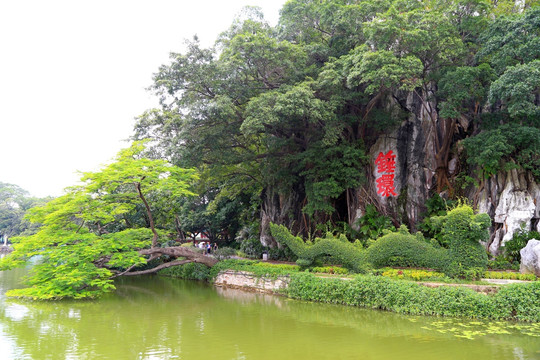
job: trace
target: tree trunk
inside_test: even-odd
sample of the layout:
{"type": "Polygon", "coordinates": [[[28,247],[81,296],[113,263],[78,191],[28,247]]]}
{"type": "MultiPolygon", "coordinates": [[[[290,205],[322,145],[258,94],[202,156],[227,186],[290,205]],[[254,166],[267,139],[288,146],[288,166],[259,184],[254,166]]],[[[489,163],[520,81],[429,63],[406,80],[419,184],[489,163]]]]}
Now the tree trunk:
{"type": "Polygon", "coordinates": [[[263,245],[269,247],[274,247],[279,246],[270,234],[269,227],[270,223],[273,223],[286,226],[294,233],[299,233],[305,230],[302,220],[302,213],[301,209],[302,205],[301,199],[303,198],[299,190],[295,187],[287,194],[280,194],[273,188],[269,187],[264,189],[262,194],[261,219],[260,240],[263,245]]]}
{"type": "MultiPolygon", "coordinates": [[[[158,236],[157,231],[156,231],[153,217],[149,205],[144,196],[141,189],[141,183],[137,182],[135,185],[139,196],[142,201],[143,201],[149,221],[150,227],[153,234],[152,243],[152,248],[157,247],[158,243],[157,244],[158,236]]],[[[144,180],[144,176],[141,180],[141,181],[144,180]]]]}

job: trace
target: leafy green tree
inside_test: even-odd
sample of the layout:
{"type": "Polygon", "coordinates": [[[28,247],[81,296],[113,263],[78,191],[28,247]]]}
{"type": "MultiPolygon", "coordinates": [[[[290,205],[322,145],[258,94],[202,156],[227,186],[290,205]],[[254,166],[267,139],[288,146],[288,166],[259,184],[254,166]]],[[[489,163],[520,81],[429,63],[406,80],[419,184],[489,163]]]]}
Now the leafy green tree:
{"type": "Polygon", "coordinates": [[[540,105],[538,99],[540,92],[540,59],[528,63],[509,67],[491,86],[489,95],[489,99],[491,103],[501,102],[508,112],[510,116],[519,119],[527,119],[529,123],[540,126],[540,105]]]}
{"type": "Polygon", "coordinates": [[[439,90],[441,98],[440,109],[440,116],[447,118],[459,118],[464,116],[469,119],[478,119],[487,100],[489,88],[491,81],[495,80],[494,72],[488,64],[483,63],[475,67],[468,66],[458,67],[444,74],[439,82],[439,90]]]}
{"type": "MultiPolygon", "coordinates": [[[[307,61],[306,51],[302,46],[278,38],[277,34],[254,13],[237,22],[218,39],[219,54],[213,49],[200,49],[196,43],[191,43],[185,55],[173,54],[174,59],[171,65],[162,67],[156,76],[154,88],[162,98],[164,106],[159,110],[150,111],[142,116],[137,126],[137,138],[159,139],[155,152],[169,157],[178,165],[199,167],[208,186],[199,192],[208,194],[217,188],[219,192],[209,204],[212,209],[218,210],[217,204],[230,204],[240,197],[260,198],[261,213],[267,214],[275,221],[291,224],[302,216],[300,210],[303,198],[308,197],[305,209],[311,217],[326,216],[334,209],[326,204],[335,200],[346,188],[356,186],[362,177],[361,171],[355,169],[363,159],[362,145],[354,139],[351,144],[340,139],[343,126],[336,117],[334,102],[320,98],[312,81],[303,81],[306,75],[314,73],[307,61]],[[327,156],[320,157],[319,151],[325,151],[327,156]],[[294,204],[294,209],[282,204],[294,204]]],[[[237,214],[248,214],[250,209],[245,209],[237,214]]]]}
{"type": "Polygon", "coordinates": [[[364,91],[381,96],[390,91],[406,90],[412,93],[422,108],[421,114],[432,128],[430,132],[434,155],[437,186],[437,192],[441,192],[446,187],[451,188],[448,178],[448,162],[453,137],[457,124],[456,119],[440,117],[436,110],[437,98],[435,91],[437,79],[443,71],[449,67],[460,65],[467,56],[465,44],[456,22],[452,7],[448,7],[442,2],[433,2],[429,4],[400,1],[395,1],[386,12],[378,15],[376,20],[369,23],[364,30],[369,46],[360,51],[363,60],[353,60],[354,65],[351,69],[349,82],[362,83],[367,85],[364,91]]]}
{"type": "Polygon", "coordinates": [[[52,199],[48,198],[41,199],[29,196],[28,192],[16,185],[4,183],[0,183],[0,237],[7,241],[10,237],[22,234],[28,234],[36,231],[37,226],[33,225],[24,219],[25,213],[31,208],[35,206],[43,204],[52,199]]]}
{"type": "Polygon", "coordinates": [[[190,183],[196,179],[196,173],[192,170],[175,167],[163,160],[154,160],[142,157],[144,143],[136,142],[130,148],[122,150],[113,162],[100,171],[92,173],[83,173],[83,185],[71,188],[65,195],[29,212],[29,219],[42,225],[36,234],[25,237],[14,238],[14,251],[0,262],[2,269],[18,267],[37,257],[38,263],[33,267],[28,282],[29,287],[10,291],[7,295],[40,299],[78,298],[95,297],[114,289],[112,279],[119,276],[152,273],[161,269],[190,262],[199,262],[211,267],[216,261],[182,247],[161,247],[160,243],[166,240],[166,234],[159,230],[154,221],[154,211],[148,199],[153,196],[171,198],[189,196],[193,194],[189,189],[190,183]],[[145,211],[147,226],[140,227],[127,223],[125,216],[133,213],[141,203],[145,211]],[[144,265],[148,268],[142,270],[135,269],[144,265]]]}
{"type": "MultiPolygon", "coordinates": [[[[540,8],[532,7],[526,11],[496,18],[481,35],[479,40],[482,44],[476,56],[478,60],[490,64],[495,73],[489,85],[488,97],[485,105],[490,105],[491,114],[484,114],[479,119],[481,132],[475,136],[463,140],[467,151],[469,164],[476,165],[485,178],[499,171],[514,167],[520,167],[531,172],[536,179],[540,179],[540,139],[540,104],[539,100],[540,82],[540,8]]],[[[488,65],[480,64],[477,69],[488,65]]]]}
{"type": "Polygon", "coordinates": [[[258,217],[263,244],[278,245],[268,237],[269,222],[284,224],[294,233],[306,235],[315,231],[318,223],[354,222],[357,209],[365,207],[368,201],[360,189],[369,171],[366,153],[380,136],[408,120],[413,122],[419,119],[426,134],[424,151],[435,154],[429,159],[435,173],[437,193],[454,185],[447,167],[459,140],[470,138],[465,144],[471,165],[482,164],[489,175],[512,161],[534,172],[537,161],[536,141],[526,144],[535,134],[538,105],[536,67],[538,42],[537,11],[531,1],[524,5],[525,12],[499,17],[492,16],[505,4],[479,0],[437,0],[425,1],[393,0],[364,1],[328,0],[290,0],[283,7],[278,27],[271,28],[257,9],[250,8],[220,35],[214,47],[203,49],[194,39],[183,54],[172,53],[170,63],[159,68],[152,87],[161,100],[161,108],[150,110],[141,116],[136,126],[136,139],[149,138],[153,140],[149,156],[168,159],[177,166],[197,168],[202,176],[196,187],[200,197],[195,203],[183,202],[179,208],[180,232],[196,232],[203,228],[216,234],[231,233],[258,217]],[[510,122],[519,124],[509,142],[503,130],[491,133],[495,144],[486,144],[485,151],[476,148],[490,138],[486,133],[510,122]],[[220,222],[220,218],[230,218],[232,222],[220,222]]]}
{"type": "Polygon", "coordinates": [[[507,169],[518,166],[526,170],[529,170],[536,179],[540,179],[540,129],[535,127],[523,126],[513,123],[505,124],[492,130],[485,131],[474,137],[468,138],[464,140],[464,144],[467,151],[469,163],[478,166],[484,177],[488,177],[495,174],[500,170],[507,169]]]}
{"type": "Polygon", "coordinates": [[[482,46],[476,55],[477,59],[482,62],[489,62],[500,76],[508,67],[526,64],[540,57],[540,26],[539,22],[540,14],[540,7],[536,7],[522,13],[498,17],[491,23],[481,35],[478,40],[482,46]]]}

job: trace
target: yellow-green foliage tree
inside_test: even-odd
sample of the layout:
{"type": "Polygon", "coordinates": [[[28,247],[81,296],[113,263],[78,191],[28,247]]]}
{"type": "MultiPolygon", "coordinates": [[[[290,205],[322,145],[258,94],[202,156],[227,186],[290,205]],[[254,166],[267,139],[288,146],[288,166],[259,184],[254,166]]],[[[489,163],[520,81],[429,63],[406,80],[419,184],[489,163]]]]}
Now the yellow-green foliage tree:
{"type": "Polygon", "coordinates": [[[14,251],[0,262],[0,269],[8,269],[25,265],[32,259],[36,259],[37,264],[33,266],[28,282],[29,287],[9,291],[7,295],[37,299],[84,298],[97,296],[114,289],[113,278],[124,275],[135,275],[155,272],[163,268],[195,261],[211,266],[217,261],[199,254],[185,247],[160,247],[160,232],[154,221],[154,211],[148,199],[166,198],[171,199],[193,195],[189,189],[190,183],[197,178],[195,170],[178,168],[163,160],[154,160],[143,157],[144,143],[136,141],[131,147],[120,152],[114,162],[97,172],[84,174],[82,178],[83,185],[73,187],[64,195],[41,207],[32,209],[28,215],[29,220],[43,225],[35,235],[13,239],[14,251]],[[143,209],[145,226],[134,225],[125,219],[143,209]],[[147,266],[144,270],[136,270],[141,265],[147,266]],[[157,261],[166,256],[167,262],[157,261]]]}

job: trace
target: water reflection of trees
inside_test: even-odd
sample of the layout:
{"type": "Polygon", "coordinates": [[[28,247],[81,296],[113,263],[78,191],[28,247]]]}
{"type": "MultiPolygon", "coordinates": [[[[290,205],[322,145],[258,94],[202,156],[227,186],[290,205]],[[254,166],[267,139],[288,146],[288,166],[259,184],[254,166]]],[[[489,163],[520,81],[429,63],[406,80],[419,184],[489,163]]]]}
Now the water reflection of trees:
{"type": "Polygon", "coordinates": [[[515,334],[486,337],[473,341],[456,339],[452,334],[422,328],[442,319],[421,317],[410,317],[384,312],[341,306],[294,301],[286,298],[227,289],[215,289],[208,285],[154,276],[145,278],[127,279],[118,282],[118,291],[97,301],[74,301],[26,303],[3,299],[0,305],[0,328],[16,349],[23,351],[17,358],[40,359],[84,358],[91,359],[173,358],[192,359],[204,358],[231,359],[244,357],[248,359],[305,358],[346,358],[354,354],[368,358],[408,358],[407,350],[417,359],[436,357],[440,359],[462,358],[514,359],[512,349],[517,348],[530,358],[536,348],[527,338],[515,334]]]}
{"type": "MultiPolygon", "coordinates": [[[[253,303],[273,306],[277,312],[286,312],[295,322],[312,326],[316,324],[330,328],[347,328],[349,333],[357,332],[359,339],[391,339],[395,343],[400,341],[407,342],[413,341],[418,343],[427,345],[426,353],[434,344],[448,342],[458,342],[464,335],[473,332],[478,334],[474,336],[475,341],[467,340],[456,349],[452,349],[451,353],[457,358],[474,358],[472,354],[478,353],[478,359],[482,358],[521,359],[514,354],[526,354],[523,359],[540,358],[540,324],[523,324],[519,325],[502,322],[493,322],[454,318],[444,318],[424,316],[408,316],[384,311],[337,305],[298,301],[292,300],[282,297],[250,292],[228,288],[218,288],[217,293],[226,298],[241,302],[244,304],[253,303]],[[532,333],[537,336],[522,336],[527,332],[532,333]],[[490,351],[491,355],[487,356],[486,351],[490,351]],[[496,334],[498,328],[502,333],[496,334]],[[508,327],[514,327],[523,329],[513,329],[508,327]]],[[[417,344],[416,351],[422,346],[417,344]]]]}

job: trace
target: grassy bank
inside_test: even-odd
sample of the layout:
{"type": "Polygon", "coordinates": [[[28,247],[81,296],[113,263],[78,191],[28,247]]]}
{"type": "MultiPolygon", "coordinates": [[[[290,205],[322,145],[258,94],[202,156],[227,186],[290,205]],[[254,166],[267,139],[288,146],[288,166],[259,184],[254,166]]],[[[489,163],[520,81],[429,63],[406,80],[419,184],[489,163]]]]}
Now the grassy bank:
{"type": "MultiPolygon", "coordinates": [[[[233,270],[250,272],[257,276],[270,278],[285,275],[290,276],[290,282],[285,294],[289,297],[296,299],[354,306],[391,311],[404,314],[465,317],[472,318],[502,320],[514,320],[532,322],[540,322],[540,282],[505,285],[495,294],[486,295],[467,288],[443,286],[435,288],[426,287],[411,281],[383,276],[365,275],[352,276],[345,280],[339,277],[323,277],[302,271],[295,265],[262,263],[257,261],[235,260],[225,260],[210,269],[200,264],[189,264],[163,270],[160,274],[179,278],[212,281],[221,270],[233,270]]],[[[331,272],[331,268],[322,268],[331,272]]]]}
{"type": "Polygon", "coordinates": [[[533,322],[540,322],[540,282],[521,284],[504,285],[495,295],[485,295],[464,287],[446,287],[430,288],[412,282],[392,279],[380,276],[362,275],[357,276],[350,280],[317,277],[312,274],[299,273],[291,275],[291,281],[287,290],[287,294],[290,298],[355,306],[392,311],[403,314],[449,316],[460,316],[472,318],[515,320],[533,322]]]}

